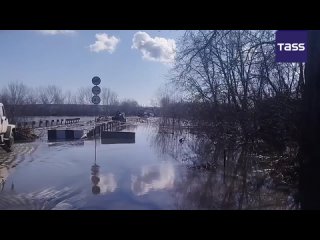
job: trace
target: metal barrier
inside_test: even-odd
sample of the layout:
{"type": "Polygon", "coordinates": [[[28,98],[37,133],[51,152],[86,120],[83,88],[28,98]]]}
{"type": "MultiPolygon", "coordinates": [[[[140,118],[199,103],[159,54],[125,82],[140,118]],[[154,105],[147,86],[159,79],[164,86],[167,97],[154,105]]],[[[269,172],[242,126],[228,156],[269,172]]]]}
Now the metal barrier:
{"type": "Polygon", "coordinates": [[[73,118],[71,119],[65,119],[65,125],[72,123],[78,123],[80,120],[80,118],[73,118]]]}
{"type": "Polygon", "coordinates": [[[25,128],[29,126],[30,127],[35,128],[36,126],[39,127],[47,127],[57,125],[55,126],[66,124],[64,125],[75,123],[79,123],[80,119],[81,118],[69,118],[71,119],[66,119],[48,120],[39,120],[39,122],[34,121],[26,122],[20,122],[16,123],[17,127],[21,128],[25,128]],[[56,121],[56,125],[55,123],[56,121]]]}

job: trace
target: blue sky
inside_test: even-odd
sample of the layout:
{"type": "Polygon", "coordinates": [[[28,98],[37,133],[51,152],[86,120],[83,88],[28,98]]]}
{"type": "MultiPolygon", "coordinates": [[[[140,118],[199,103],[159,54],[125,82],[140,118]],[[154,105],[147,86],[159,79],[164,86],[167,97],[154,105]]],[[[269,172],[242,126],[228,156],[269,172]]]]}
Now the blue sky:
{"type": "Polygon", "coordinates": [[[63,91],[70,90],[74,92],[80,87],[93,86],[91,80],[93,76],[99,76],[102,81],[100,86],[109,88],[116,92],[120,99],[133,98],[143,105],[150,105],[151,99],[155,97],[156,92],[166,81],[166,76],[173,60],[176,48],[176,40],[184,32],[173,30],[168,31],[146,30],[104,30],[60,31],[56,30],[34,31],[0,31],[0,82],[2,86],[12,81],[20,81],[31,87],[46,86],[52,84],[62,87],[63,91]]]}

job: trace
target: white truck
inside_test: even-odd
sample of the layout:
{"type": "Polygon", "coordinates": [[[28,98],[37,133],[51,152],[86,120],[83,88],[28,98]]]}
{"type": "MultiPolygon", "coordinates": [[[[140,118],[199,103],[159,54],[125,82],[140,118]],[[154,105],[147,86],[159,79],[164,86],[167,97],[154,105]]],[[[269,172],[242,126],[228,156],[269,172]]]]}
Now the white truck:
{"type": "Polygon", "coordinates": [[[8,123],[8,119],[6,116],[4,106],[1,102],[0,105],[0,146],[4,148],[7,152],[11,151],[11,148],[14,142],[14,139],[15,125],[10,124],[8,123]]]}

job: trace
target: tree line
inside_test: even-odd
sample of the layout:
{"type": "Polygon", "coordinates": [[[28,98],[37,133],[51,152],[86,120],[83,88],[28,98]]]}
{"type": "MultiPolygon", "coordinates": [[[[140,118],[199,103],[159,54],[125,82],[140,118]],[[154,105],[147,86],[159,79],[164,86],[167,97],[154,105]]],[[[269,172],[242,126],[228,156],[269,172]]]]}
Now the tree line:
{"type": "Polygon", "coordinates": [[[198,31],[186,31],[179,41],[175,64],[170,73],[169,82],[171,86],[177,94],[171,94],[163,93],[159,101],[162,111],[162,115],[168,118],[178,119],[185,118],[193,120],[195,124],[218,126],[229,133],[231,128],[248,140],[258,136],[276,146],[284,147],[284,142],[298,139],[299,116],[301,109],[301,100],[305,83],[304,71],[305,67],[303,63],[275,63],[275,31],[267,30],[200,30],[198,31]]]}
{"type": "MultiPolygon", "coordinates": [[[[77,89],[75,93],[73,93],[69,90],[64,92],[60,87],[54,85],[50,85],[45,87],[32,88],[28,86],[21,82],[10,82],[7,86],[3,86],[0,92],[0,99],[2,103],[9,105],[41,104],[91,104],[92,92],[91,87],[81,87],[77,89]]],[[[120,103],[117,93],[108,88],[102,87],[100,96],[102,105],[119,105],[120,103]]]]}
{"type": "Polygon", "coordinates": [[[320,132],[320,70],[319,66],[320,58],[320,31],[316,30],[308,31],[307,53],[308,57],[306,63],[276,63],[275,58],[275,31],[267,30],[212,30],[208,31],[187,31],[179,41],[175,65],[170,75],[170,83],[177,94],[171,95],[164,92],[159,100],[164,121],[176,122],[180,119],[188,119],[188,123],[209,126],[209,140],[222,136],[228,135],[231,140],[241,136],[246,140],[241,142],[265,154],[274,154],[276,149],[277,162],[275,173],[292,180],[300,187],[295,199],[300,205],[302,209],[320,209],[320,196],[319,192],[320,180],[319,174],[320,164],[319,138],[320,132]],[[287,150],[296,154],[286,160],[282,159],[283,156],[289,157],[287,150]]]}
{"type": "MultiPolygon", "coordinates": [[[[226,134],[233,137],[239,135],[245,136],[246,144],[251,140],[266,143],[275,147],[280,151],[280,158],[285,152],[286,147],[291,148],[289,143],[295,143],[297,156],[287,160],[292,169],[286,172],[276,169],[280,173],[287,177],[291,175],[298,176],[300,190],[297,199],[302,209],[320,209],[320,196],[319,192],[320,180],[319,174],[320,162],[319,140],[320,130],[320,86],[319,82],[320,76],[319,64],[320,60],[320,31],[314,30],[308,31],[307,53],[308,57],[306,63],[275,63],[275,42],[274,37],[275,31],[267,30],[212,30],[210,31],[186,31],[179,43],[175,65],[170,75],[170,82],[179,96],[163,93],[160,99],[161,113],[165,120],[171,119],[171,123],[182,118],[188,119],[193,123],[212,126],[211,130],[216,137],[226,134]]],[[[271,154],[270,148],[259,149],[271,154]]],[[[279,163],[283,162],[279,159],[279,163]]]]}
{"type": "Polygon", "coordinates": [[[211,31],[187,31],[180,42],[175,66],[173,72],[172,82],[188,95],[189,99],[215,104],[222,103],[232,104],[238,110],[245,111],[254,106],[257,101],[264,99],[281,95],[293,98],[297,98],[301,97],[304,81],[304,76],[303,71],[304,67],[302,63],[279,63],[275,62],[275,48],[274,31],[266,30],[215,30],[211,31]]]}
{"type": "Polygon", "coordinates": [[[93,95],[91,87],[79,87],[75,93],[68,91],[63,91],[62,88],[52,85],[45,87],[32,88],[21,82],[10,82],[7,86],[3,86],[0,90],[0,102],[4,104],[8,116],[11,121],[16,120],[15,117],[26,116],[84,116],[107,115],[113,115],[117,111],[125,112],[128,115],[140,115],[145,109],[139,105],[137,101],[133,99],[127,99],[119,100],[117,93],[108,88],[103,87],[100,94],[101,102],[99,106],[93,106],[91,99],[93,95]]]}

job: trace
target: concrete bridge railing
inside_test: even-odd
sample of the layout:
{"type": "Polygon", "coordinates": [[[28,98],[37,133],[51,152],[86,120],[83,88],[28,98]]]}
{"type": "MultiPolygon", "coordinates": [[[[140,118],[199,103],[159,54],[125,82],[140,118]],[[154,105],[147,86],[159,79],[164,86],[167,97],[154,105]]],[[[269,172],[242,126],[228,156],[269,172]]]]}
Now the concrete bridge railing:
{"type": "Polygon", "coordinates": [[[71,118],[69,119],[63,119],[51,120],[47,120],[31,121],[19,122],[16,124],[18,128],[31,128],[42,127],[57,126],[65,124],[65,125],[74,123],[78,123],[80,120],[80,118],[71,118]]]}

